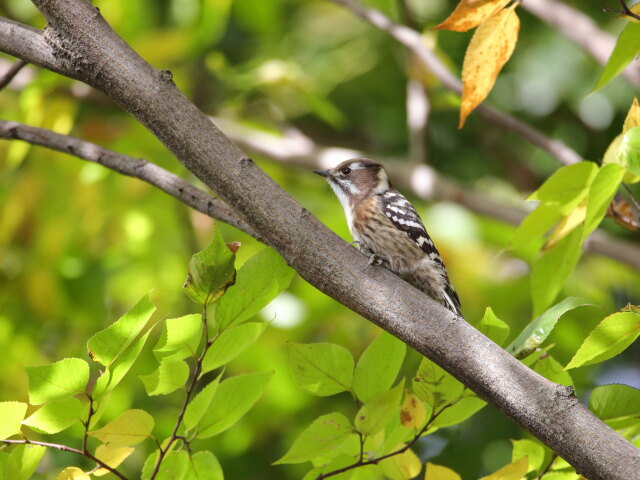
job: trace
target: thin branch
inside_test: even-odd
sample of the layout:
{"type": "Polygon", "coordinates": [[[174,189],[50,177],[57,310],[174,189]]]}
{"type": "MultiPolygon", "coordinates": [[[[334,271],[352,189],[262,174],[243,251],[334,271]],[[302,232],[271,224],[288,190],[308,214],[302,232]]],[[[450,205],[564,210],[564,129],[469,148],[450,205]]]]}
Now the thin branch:
{"type": "Polygon", "coordinates": [[[167,171],[156,165],[145,160],[120,154],[97,145],[71,136],[59,134],[45,129],[28,126],[17,122],[0,120],[0,138],[9,139],[17,139],[72,155],[85,160],[102,165],[107,168],[128,176],[137,178],[155,186],[198,211],[212,218],[220,220],[231,225],[260,240],[260,236],[226,204],[222,200],[214,198],[172,173],[167,171]]]}
{"type": "Polygon", "coordinates": [[[34,441],[28,439],[20,440],[6,440],[0,440],[1,443],[14,445],[18,445],[22,444],[27,445],[36,445],[68,452],[74,453],[78,455],[83,456],[97,463],[100,467],[109,471],[122,480],[129,480],[125,476],[116,469],[111,467],[91,454],[75,448],[65,445],[46,442],[34,441]]]}
{"type": "Polygon", "coordinates": [[[0,90],[4,89],[12,80],[29,62],[20,59],[12,64],[8,71],[0,78],[0,90]]]}
{"type": "Polygon", "coordinates": [[[95,412],[93,408],[93,398],[91,394],[87,394],[89,401],[89,408],[86,422],[83,422],[84,428],[82,443],[82,450],[84,453],[88,453],[87,444],[88,436],[91,420],[95,412]]]}
{"type": "Polygon", "coordinates": [[[558,457],[558,455],[554,453],[553,454],[550,460],[547,464],[544,469],[535,479],[536,480],[541,480],[544,476],[547,472],[548,473],[552,466],[554,462],[558,457]]]}
{"type": "MultiPolygon", "coordinates": [[[[446,88],[456,93],[460,94],[462,90],[460,80],[450,72],[433,51],[427,48],[422,40],[420,33],[405,26],[397,24],[379,11],[365,7],[355,0],[328,0],[334,3],[342,5],[348,9],[354,14],[377,28],[387,33],[398,42],[408,48],[446,88]]],[[[516,133],[529,142],[553,156],[561,163],[566,165],[576,163],[582,160],[579,154],[562,142],[548,137],[532,126],[510,115],[498,111],[483,103],[475,110],[483,117],[493,123],[516,133]]]]}

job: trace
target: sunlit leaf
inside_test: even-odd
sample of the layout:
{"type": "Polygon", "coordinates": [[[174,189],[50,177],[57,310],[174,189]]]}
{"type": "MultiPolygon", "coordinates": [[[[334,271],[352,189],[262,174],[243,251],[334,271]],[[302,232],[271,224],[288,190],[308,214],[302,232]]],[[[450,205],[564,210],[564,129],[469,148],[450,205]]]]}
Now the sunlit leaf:
{"type": "Polygon", "coordinates": [[[134,342],[136,338],[148,322],[156,308],[152,303],[148,295],[145,295],[133,308],[114,323],[105,329],[95,334],[88,340],[87,345],[89,356],[96,362],[108,367],[134,342]]]}
{"type": "Polygon", "coordinates": [[[558,242],[564,238],[576,228],[585,220],[587,211],[587,198],[586,198],[565,217],[561,221],[551,233],[543,249],[550,249],[556,246],[558,242]]]}
{"type": "Polygon", "coordinates": [[[493,341],[499,345],[503,343],[509,335],[510,329],[508,325],[497,317],[491,308],[487,307],[483,317],[477,326],[478,330],[493,341]]]}
{"type": "Polygon", "coordinates": [[[583,230],[583,240],[597,228],[603,219],[608,207],[616,192],[625,173],[624,169],[620,166],[615,164],[608,164],[601,167],[595,177],[589,189],[584,229],[583,230]]]}
{"type": "Polygon", "coordinates": [[[490,0],[479,2],[480,1],[461,0],[448,18],[433,29],[436,30],[440,29],[460,32],[464,32],[476,27],[488,18],[495,14],[510,2],[510,0],[490,0]]]}
{"type": "Polygon", "coordinates": [[[402,365],[406,350],[406,345],[395,337],[386,332],[382,332],[364,351],[358,361],[353,374],[353,390],[361,401],[365,403],[377,395],[391,388],[402,365]]]}
{"type": "Polygon", "coordinates": [[[463,397],[452,405],[443,410],[441,414],[433,421],[431,425],[438,428],[454,425],[461,423],[469,418],[486,406],[486,402],[475,396],[472,395],[463,397]]]}
{"type": "Polygon", "coordinates": [[[558,361],[554,357],[547,353],[544,353],[534,364],[533,369],[542,376],[556,383],[569,386],[574,386],[573,381],[570,375],[558,361]]]}
{"type": "Polygon", "coordinates": [[[432,407],[434,411],[438,410],[441,406],[452,403],[460,399],[465,386],[447,372],[430,360],[425,357],[421,362],[418,370],[413,380],[412,385],[414,393],[423,401],[432,407]]]}
{"type": "Polygon", "coordinates": [[[430,463],[426,464],[425,480],[461,480],[461,477],[453,470],[447,467],[442,466],[430,463]]]}
{"type": "Polygon", "coordinates": [[[362,406],[356,414],[354,424],[357,430],[365,436],[371,436],[385,428],[393,416],[399,416],[400,413],[399,406],[404,384],[404,380],[395,387],[374,397],[362,406]]]}
{"type": "MultiPolygon", "coordinates": [[[[112,448],[105,445],[99,445],[96,450],[94,456],[110,467],[115,468],[117,467],[136,450],[135,448],[129,447],[112,448]]],[[[103,468],[99,468],[92,474],[96,476],[103,476],[109,473],[109,470],[103,468]]]]}
{"type": "Polygon", "coordinates": [[[99,440],[109,448],[116,448],[137,445],[149,437],[153,429],[154,423],[153,417],[143,410],[133,409],[125,412],[98,430],[90,431],[89,434],[99,440]]]}
{"type": "Polygon", "coordinates": [[[235,254],[227,246],[216,225],[214,224],[212,240],[208,247],[192,256],[189,265],[187,279],[184,284],[185,293],[195,302],[201,305],[205,305],[215,301],[235,282],[236,274],[235,265],[235,254]]]}
{"type": "Polygon", "coordinates": [[[186,480],[190,467],[190,462],[189,453],[185,450],[171,452],[164,458],[158,471],[158,475],[154,479],[161,480],[186,480]]]}
{"type": "Polygon", "coordinates": [[[505,350],[518,358],[523,358],[527,356],[531,353],[543,343],[556,325],[558,320],[567,312],[581,306],[592,305],[588,300],[576,297],[569,297],[547,310],[527,325],[520,334],[505,350]]]}
{"type": "Polygon", "coordinates": [[[528,460],[526,456],[516,461],[487,476],[484,477],[480,480],[521,480],[526,474],[528,470],[528,460]]]}
{"type": "Polygon", "coordinates": [[[84,418],[86,421],[88,403],[83,405],[76,397],[60,398],[45,405],[23,421],[23,424],[41,433],[53,434],[64,430],[84,418]]]}
{"type": "Polygon", "coordinates": [[[201,339],[203,329],[202,316],[198,314],[193,314],[177,318],[166,319],[164,322],[163,330],[159,339],[153,350],[155,355],[158,360],[172,358],[180,360],[190,356],[196,357],[196,351],[201,339]]]}
{"type": "Polygon", "coordinates": [[[229,362],[235,358],[256,342],[269,324],[262,322],[250,322],[223,331],[215,340],[207,352],[203,361],[202,368],[203,373],[213,370],[229,362]]]}
{"type": "Polygon", "coordinates": [[[491,90],[501,69],[511,56],[517,41],[520,24],[518,17],[513,8],[506,8],[482,22],[474,34],[467,48],[462,69],[462,90],[459,128],[463,127],[468,116],[487,96],[491,90]]]}
{"type": "Polygon", "coordinates": [[[220,374],[197,394],[189,403],[185,412],[184,419],[185,426],[190,430],[196,428],[202,418],[209,408],[222,377],[222,374],[220,374]]]}
{"type": "Polygon", "coordinates": [[[640,423],[640,389],[621,384],[613,384],[595,387],[589,398],[589,408],[600,418],[613,428],[618,429],[623,428],[636,423],[640,423]]]}
{"type": "Polygon", "coordinates": [[[311,460],[318,456],[324,456],[340,447],[344,442],[352,433],[352,426],[344,415],[337,413],[331,413],[318,418],[299,435],[287,453],[273,464],[289,464],[300,463],[311,460]]]}
{"type": "Polygon", "coordinates": [[[27,404],[20,402],[12,402],[0,402],[0,439],[5,439],[14,435],[20,433],[21,424],[27,411],[27,404]]]}
{"type": "Polygon", "coordinates": [[[594,92],[607,84],[620,73],[623,71],[626,66],[640,54],[640,24],[634,23],[628,23],[622,31],[619,36],[613,51],[603,71],[601,76],[593,90],[594,92]]]}
{"type": "Polygon", "coordinates": [[[525,457],[528,459],[528,468],[527,473],[538,470],[541,468],[544,461],[545,454],[544,447],[539,443],[535,441],[527,439],[523,439],[519,440],[511,440],[513,445],[512,458],[512,463],[525,457]]]}
{"type": "Polygon", "coordinates": [[[590,184],[598,172],[598,168],[595,163],[585,161],[563,167],[559,169],[550,177],[544,182],[542,186],[531,195],[527,200],[536,200],[546,204],[556,205],[562,214],[566,215],[584,199],[588,192],[590,184]]]}
{"type": "Polygon", "coordinates": [[[9,456],[5,469],[5,480],[30,480],[46,451],[46,447],[31,445],[18,445],[13,448],[9,456]]]}
{"type": "Polygon", "coordinates": [[[86,387],[89,377],[89,367],[86,361],[76,358],[66,358],[52,364],[39,366],[25,367],[29,382],[29,400],[32,405],[39,405],[57,399],[70,396],[84,391],[86,387]]]}
{"type": "Polygon", "coordinates": [[[222,469],[218,460],[212,452],[208,451],[200,451],[190,456],[189,468],[185,477],[185,480],[223,480],[224,477],[222,469]]]}
{"type": "Polygon", "coordinates": [[[426,419],[426,409],[424,405],[417,396],[408,391],[405,391],[405,397],[400,412],[401,424],[405,427],[417,430],[423,426],[426,419]]]}
{"type": "Polygon", "coordinates": [[[308,392],[318,396],[327,396],[351,389],[354,364],[353,358],[350,352],[342,346],[328,343],[305,344],[289,343],[289,354],[291,368],[295,382],[301,388],[308,392]]]}
{"type": "Polygon", "coordinates": [[[632,312],[619,312],[608,316],[598,324],[585,340],[567,366],[566,369],[576,368],[581,366],[590,365],[604,361],[617,355],[630,346],[640,335],[640,314],[632,312]]]}
{"type": "Polygon", "coordinates": [[[509,243],[509,248],[514,249],[518,248],[540,238],[553,227],[552,226],[562,218],[562,214],[557,204],[546,204],[542,203],[526,216],[515,231],[512,239],[509,243]]]}
{"type": "Polygon", "coordinates": [[[634,175],[640,175],[640,127],[634,127],[625,133],[617,152],[618,159],[618,163],[623,166],[626,170],[634,175]]]}
{"type": "Polygon", "coordinates": [[[81,469],[77,467],[67,467],[61,472],[56,476],[56,480],[89,480],[91,479],[90,475],[86,473],[81,469]]]}
{"type": "Polygon", "coordinates": [[[156,395],[162,395],[170,393],[184,386],[189,376],[189,368],[183,360],[163,360],[154,371],[147,375],[140,375],[140,379],[144,385],[147,394],[151,396],[156,395]]]}
{"type": "MultiPolygon", "coordinates": [[[[407,480],[415,478],[419,474],[422,469],[422,464],[420,460],[412,450],[409,449],[400,454],[392,456],[380,462],[379,465],[386,476],[392,480],[407,480]]],[[[397,445],[393,450],[395,451],[404,445],[397,445]]]]}

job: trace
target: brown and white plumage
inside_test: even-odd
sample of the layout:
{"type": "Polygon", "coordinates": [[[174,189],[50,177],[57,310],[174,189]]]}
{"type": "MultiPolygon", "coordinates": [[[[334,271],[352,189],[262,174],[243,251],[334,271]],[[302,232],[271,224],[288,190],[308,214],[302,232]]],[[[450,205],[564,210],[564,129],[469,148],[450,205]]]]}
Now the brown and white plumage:
{"type": "Polygon", "coordinates": [[[449,280],[445,266],[435,246],[414,207],[401,193],[391,187],[387,173],[382,165],[367,159],[352,159],[341,163],[333,169],[315,172],[325,177],[341,202],[345,212],[350,232],[361,251],[375,259],[378,263],[392,271],[460,316],[460,301],[456,292],[449,280]]]}

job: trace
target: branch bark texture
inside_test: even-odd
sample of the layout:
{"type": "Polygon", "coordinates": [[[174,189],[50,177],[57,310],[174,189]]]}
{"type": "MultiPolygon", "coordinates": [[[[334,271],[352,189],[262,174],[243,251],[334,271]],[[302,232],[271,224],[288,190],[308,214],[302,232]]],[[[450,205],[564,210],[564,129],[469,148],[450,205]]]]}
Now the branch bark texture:
{"type": "MultiPolygon", "coordinates": [[[[321,290],[396,336],[446,369],[486,400],[540,439],[591,480],[640,480],[640,457],[637,449],[594,416],[573,395],[571,389],[554,384],[523,365],[468,324],[385,269],[371,268],[362,273],[367,259],[326,228],[268,177],[249,157],[227,139],[173,84],[170,74],[151,67],[114,33],[96,9],[87,0],[32,0],[50,23],[44,34],[33,34],[45,39],[49,55],[56,59],[55,70],[82,80],[102,91],[134,116],[155,134],[180,161],[240,214],[265,241],[279,251],[301,276],[321,290]]],[[[0,34],[0,50],[8,51],[15,39],[0,34]]],[[[23,58],[46,67],[36,58],[23,58]]]]}

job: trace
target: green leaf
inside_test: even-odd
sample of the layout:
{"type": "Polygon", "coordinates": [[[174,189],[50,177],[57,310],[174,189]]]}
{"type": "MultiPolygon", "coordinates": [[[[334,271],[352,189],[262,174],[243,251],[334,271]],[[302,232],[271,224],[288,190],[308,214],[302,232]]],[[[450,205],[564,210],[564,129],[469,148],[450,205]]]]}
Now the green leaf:
{"type": "Polygon", "coordinates": [[[144,464],[140,475],[142,480],[148,480],[152,474],[159,455],[159,450],[154,450],[146,459],[144,464]]]}
{"type": "Polygon", "coordinates": [[[444,410],[432,423],[432,427],[439,428],[455,425],[461,423],[469,418],[486,406],[486,402],[475,396],[471,395],[472,396],[464,396],[452,405],[444,410]]]}
{"type": "Polygon", "coordinates": [[[161,466],[155,479],[160,480],[186,480],[188,472],[190,468],[190,461],[188,452],[184,449],[179,451],[171,451],[163,460],[161,466]]]}
{"type": "MultiPolygon", "coordinates": [[[[105,445],[99,445],[96,450],[94,456],[112,468],[116,468],[136,450],[132,447],[125,447],[111,448],[105,445]]],[[[105,468],[99,468],[92,474],[95,476],[103,476],[108,474],[110,472],[105,468]]]]}
{"type": "Polygon", "coordinates": [[[10,401],[8,402],[0,402],[0,440],[7,438],[20,433],[21,425],[27,410],[27,403],[10,401]]]}
{"type": "Polygon", "coordinates": [[[405,344],[390,334],[383,331],[365,350],[359,359],[353,375],[353,391],[364,404],[374,397],[390,389],[394,382],[402,365],[406,350],[405,344]]]}
{"type": "Polygon", "coordinates": [[[425,357],[421,362],[416,375],[412,383],[414,393],[423,401],[427,403],[435,411],[439,410],[444,405],[456,402],[462,395],[464,387],[460,382],[433,362],[425,357]]]}
{"type": "Polygon", "coordinates": [[[153,417],[143,410],[133,409],[124,412],[118,417],[110,422],[100,429],[88,432],[90,435],[98,439],[104,444],[110,448],[114,448],[137,445],[150,436],[153,429],[154,423],[153,417]]]}
{"type": "Polygon", "coordinates": [[[236,280],[235,255],[227,246],[218,229],[214,223],[213,239],[208,247],[192,256],[189,265],[187,278],[184,284],[185,293],[195,302],[201,305],[207,305],[218,299],[236,280]]]}
{"type": "Polygon", "coordinates": [[[190,456],[189,468],[188,469],[184,480],[223,480],[224,478],[223,472],[219,462],[215,455],[209,451],[200,451],[190,456]]]}
{"type": "Polygon", "coordinates": [[[598,170],[597,165],[592,162],[584,161],[578,163],[562,167],[546,180],[541,187],[528,198],[528,200],[537,200],[545,204],[549,204],[558,206],[560,212],[565,216],[583,200],[587,193],[590,185],[598,170]]]}
{"type": "Polygon", "coordinates": [[[630,129],[624,136],[621,144],[618,150],[617,155],[619,163],[628,171],[635,175],[640,175],[640,127],[637,126],[630,129]]]}
{"type": "Polygon", "coordinates": [[[273,373],[267,372],[232,377],[220,383],[216,391],[211,405],[204,415],[200,422],[198,438],[208,438],[220,433],[234,425],[240,418],[246,414],[262,395],[273,373]]]}
{"type": "Polygon", "coordinates": [[[152,330],[149,330],[135,343],[125,350],[102,374],[98,379],[92,393],[94,400],[96,400],[111,392],[120,382],[129,370],[141,352],[152,330]]]}
{"type": "Polygon", "coordinates": [[[203,361],[202,369],[203,373],[213,370],[229,362],[238,356],[257,341],[268,325],[263,322],[251,322],[223,331],[215,341],[207,352],[203,361]]]}
{"type": "Polygon", "coordinates": [[[619,312],[608,316],[596,326],[583,343],[565,369],[576,368],[582,366],[595,364],[611,358],[619,354],[632,344],[640,334],[640,314],[632,312],[619,312]]]}
{"type": "Polygon", "coordinates": [[[616,164],[608,164],[602,166],[596,175],[592,183],[589,191],[586,215],[585,220],[582,237],[582,241],[596,229],[603,219],[611,201],[616,192],[625,173],[624,169],[620,166],[616,164]]]}
{"type": "Polygon", "coordinates": [[[32,405],[39,405],[55,399],[66,397],[82,392],[85,390],[89,377],[89,367],[86,361],[76,358],[66,358],[52,364],[39,366],[25,367],[29,383],[29,400],[32,405]]]}
{"type": "Polygon", "coordinates": [[[510,329],[508,325],[496,316],[491,308],[487,306],[484,316],[477,326],[478,330],[498,345],[502,345],[503,343],[509,335],[510,329]]]}
{"type": "Polygon", "coordinates": [[[454,471],[446,467],[430,463],[426,464],[425,480],[461,480],[461,477],[454,471]]]}
{"type": "Polygon", "coordinates": [[[305,344],[289,343],[290,364],[295,382],[301,388],[317,396],[329,396],[344,391],[349,391],[351,388],[354,365],[353,357],[349,351],[343,347],[338,345],[327,343],[305,344]]]}
{"type": "Polygon", "coordinates": [[[366,403],[360,408],[355,417],[355,426],[358,431],[366,436],[373,435],[385,428],[394,415],[399,417],[400,413],[399,405],[402,395],[404,380],[394,388],[378,395],[366,403]]]}
{"type": "MultiPolygon", "coordinates": [[[[420,472],[422,468],[422,464],[420,460],[413,451],[409,449],[401,454],[395,455],[381,461],[379,465],[385,475],[392,480],[407,480],[415,478],[420,472]]],[[[397,445],[394,451],[400,448],[404,445],[397,445]]]]}
{"type": "Polygon", "coordinates": [[[305,462],[313,459],[319,456],[325,456],[339,448],[352,433],[352,427],[346,417],[339,413],[331,413],[318,418],[299,435],[292,446],[287,453],[273,464],[292,464],[305,462]]]}
{"type": "Polygon", "coordinates": [[[45,447],[33,445],[18,445],[12,449],[5,470],[5,480],[27,480],[31,479],[42,458],[46,451],[45,447]]]}
{"type": "Polygon", "coordinates": [[[561,240],[551,249],[541,253],[533,262],[531,276],[531,288],[534,307],[534,313],[538,315],[552,304],[560,292],[564,283],[577,264],[582,252],[582,233],[583,227],[579,226],[561,240]]]}
{"type": "Polygon", "coordinates": [[[514,233],[513,237],[509,243],[508,248],[513,249],[518,248],[542,237],[545,233],[549,231],[553,225],[561,219],[563,215],[560,211],[558,204],[546,204],[542,203],[531,212],[527,216],[520,224],[514,233]]]}
{"type": "Polygon", "coordinates": [[[573,381],[570,375],[556,359],[547,353],[545,353],[534,363],[533,370],[554,383],[570,386],[574,386],[573,381]]]}
{"type": "Polygon", "coordinates": [[[640,24],[629,22],[622,31],[619,36],[613,51],[603,71],[601,76],[593,90],[594,92],[607,84],[614,78],[636,57],[640,54],[640,24]]]}
{"type": "Polygon", "coordinates": [[[86,419],[88,405],[83,403],[75,397],[69,397],[53,401],[43,406],[22,422],[25,425],[41,433],[52,434],[57,433],[66,429],[83,418],[86,419]]]}
{"type": "Polygon", "coordinates": [[[184,386],[187,381],[189,374],[189,368],[185,362],[181,360],[163,360],[153,372],[147,375],[138,376],[144,385],[148,395],[162,395],[170,393],[184,386]]]}
{"type": "Polygon", "coordinates": [[[196,428],[203,416],[208,411],[222,377],[221,373],[216,379],[211,382],[198,393],[195,398],[192,399],[186,409],[184,419],[185,426],[190,430],[196,428]]]}
{"type": "Polygon", "coordinates": [[[203,330],[202,317],[200,314],[193,314],[178,318],[174,318],[165,320],[163,330],[157,343],[153,350],[154,354],[158,360],[167,359],[181,360],[189,356],[196,357],[196,352],[201,339],[203,330]]]}
{"type": "Polygon", "coordinates": [[[541,345],[551,332],[561,317],[567,312],[581,306],[593,305],[589,301],[578,297],[569,297],[547,310],[531,322],[505,350],[518,358],[524,358],[530,354],[541,345]]]}
{"type": "Polygon", "coordinates": [[[87,345],[89,356],[96,362],[108,367],[131,345],[150,319],[156,308],[151,302],[148,295],[145,295],[133,308],[114,323],[105,329],[95,334],[88,340],[87,345]]]}
{"type": "Polygon", "coordinates": [[[221,329],[247,321],[273,300],[276,296],[288,287],[293,277],[294,272],[277,252],[269,247],[262,250],[245,262],[239,270],[236,283],[219,302],[216,309],[216,322],[221,329]]]}
{"type": "Polygon", "coordinates": [[[610,426],[615,429],[620,429],[631,425],[640,421],[640,390],[627,385],[617,384],[611,384],[597,387],[593,390],[589,399],[589,408],[600,418],[610,426]]]}
{"type": "Polygon", "coordinates": [[[528,457],[528,468],[527,473],[537,471],[541,468],[544,461],[545,454],[544,447],[539,443],[532,440],[524,439],[520,440],[511,440],[513,445],[512,458],[512,463],[524,457],[528,457]]]}

